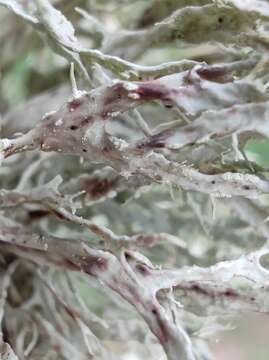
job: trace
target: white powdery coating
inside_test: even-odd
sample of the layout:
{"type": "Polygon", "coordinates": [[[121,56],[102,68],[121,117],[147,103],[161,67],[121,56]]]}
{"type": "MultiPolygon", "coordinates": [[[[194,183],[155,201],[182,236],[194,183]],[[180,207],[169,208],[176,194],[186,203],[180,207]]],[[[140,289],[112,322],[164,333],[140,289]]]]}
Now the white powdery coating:
{"type": "Polygon", "coordinates": [[[116,138],[117,137],[113,137],[111,140],[113,141],[113,143],[117,149],[121,151],[125,150],[128,146],[128,144],[125,140],[116,138]]]}
{"type": "MultiPolygon", "coordinates": [[[[2,149],[4,150],[10,147],[12,143],[12,141],[6,138],[1,140],[2,149]]],[[[1,147],[0,149],[1,151],[1,147]]]]}
{"type": "Polygon", "coordinates": [[[128,91],[136,91],[138,89],[138,85],[130,82],[124,82],[123,87],[128,91]]]}
{"type": "MultiPolygon", "coordinates": [[[[72,104],[73,100],[81,97],[84,93],[75,90],[73,99],[57,112],[56,116],[45,115],[45,121],[27,136],[12,140],[12,146],[5,155],[34,149],[67,153],[74,155],[84,154],[87,159],[96,159],[101,163],[109,165],[123,175],[130,175],[137,180],[144,176],[149,183],[158,182],[221,197],[236,195],[257,197],[261,192],[269,192],[268,182],[253,175],[227,173],[222,175],[221,171],[227,171],[224,166],[217,172],[203,171],[202,167],[183,166],[178,160],[172,157],[169,147],[175,149],[190,142],[194,148],[200,140],[204,142],[214,135],[226,136],[243,128],[252,131],[257,129],[256,120],[262,116],[245,116],[249,109],[242,114],[236,109],[231,108],[224,113],[219,114],[223,109],[248,103],[255,104],[264,101],[263,94],[245,81],[229,80],[222,82],[222,71],[214,71],[211,66],[197,66],[190,72],[176,74],[174,69],[172,75],[161,80],[158,73],[168,68],[168,64],[157,67],[140,67],[113,56],[107,56],[96,50],[89,50],[88,55],[90,62],[98,61],[117,76],[125,77],[130,79],[148,77],[150,81],[134,83],[126,81],[114,88],[103,86],[93,91],[90,95],[72,104]],[[179,128],[177,136],[170,139],[163,135],[150,137],[151,133],[141,117],[140,126],[148,139],[146,143],[140,142],[140,147],[128,149],[129,143],[108,133],[105,125],[108,121],[116,123],[118,119],[111,119],[152,98],[162,102],[166,107],[177,106],[183,114],[201,115],[200,126],[196,120],[191,125],[187,115],[185,119],[188,125],[179,128]],[[164,153],[165,157],[157,156],[159,151],[164,153]],[[137,68],[137,74],[130,71],[137,68]],[[233,113],[234,109],[238,114],[238,118],[233,113]],[[217,119],[217,125],[212,120],[217,119]],[[208,114],[203,115],[207,109],[208,114]],[[220,114],[223,120],[221,124],[220,114]]],[[[175,327],[171,314],[158,303],[156,293],[158,289],[170,290],[173,286],[182,289],[202,303],[206,297],[209,304],[213,302],[222,310],[224,305],[230,310],[245,304],[255,310],[254,303],[259,311],[263,300],[267,298],[262,291],[252,299],[253,287],[241,294],[236,284],[231,284],[234,277],[249,277],[260,284],[267,284],[268,275],[259,268],[259,254],[242,260],[230,263],[221,263],[206,269],[193,266],[182,271],[169,272],[155,271],[149,261],[141,255],[122,251],[120,261],[110,252],[88,248],[85,255],[73,240],[67,244],[66,249],[62,248],[63,238],[54,253],[55,238],[43,243],[41,250],[46,250],[45,256],[53,262],[55,258],[66,267],[76,263],[76,268],[94,276],[135,306],[165,348],[169,360],[189,360],[194,359],[189,339],[177,323],[175,327]],[[218,298],[222,302],[218,306],[218,298]]],[[[106,240],[107,251],[111,242],[126,243],[131,241],[127,235],[117,236],[111,231],[75,215],[76,208],[68,196],[61,197],[58,188],[61,182],[56,178],[46,187],[31,188],[27,199],[47,206],[50,213],[52,208],[62,218],[81,226],[86,226],[97,235],[106,240]]],[[[83,54],[79,49],[72,24],[46,0],[36,0],[40,11],[40,21],[44,26],[49,37],[60,50],[68,49],[65,56],[70,57],[72,48],[78,57],[83,54]]],[[[184,35],[185,17],[199,14],[202,24],[204,18],[211,17],[209,24],[215,15],[215,4],[201,7],[191,7],[177,11],[166,19],[147,32],[155,42],[164,35],[169,40],[176,30],[184,35]]],[[[185,246],[173,236],[159,233],[157,237],[164,238],[177,246],[185,246]]],[[[259,128],[265,135],[269,134],[264,121],[260,121],[259,128]]],[[[125,124],[121,124],[124,139],[132,139],[125,128],[125,124]]],[[[136,238],[136,243],[142,243],[143,238],[152,241],[148,234],[136,238]]],[[[0,145],[4,150],[9,148],[11,142],[3,140],[0,145]]],[[[98,189],[105,187],[108,179],[104,176],[98,189]]],[[[7,200],[14,200],[14,194],[3,193],[7,200]]],[[[116,183],[109,184],[108,191],[118,186],[118,177],[116,183]]],[[[16,195],[19,207],[21,196],[26,197],[25,193],[16,195]]],[[[209,33],[215,32],[213,21],[209,33]]],[[[14,241],[21,241],[23,237],[20,231],[20,236],[14,241]]],[[[229,12],[225,24],[229,26],[229,12]]],[[[203,305],[203,311],[207,311],[209,307],[203,305]]],[[[6,235],[0,225],[0,233],[6,235]]],[[[222,9],[218,6],[216,16],[222,9]]],[[[29,239],[28,232],[24,236],[29,239]]],[[[32,245],[35,249],[36,241],[32,245]]]]}
{"type": "Polygon", "coordinates": [[[0,165],[1,167],[2,162],[4,159],[4,151],[10,147],[12,143],[11,140],[10,140],[6,138],[2,139],[0,139],[0,165]]]}
{"type": "Polygon", "coordinates": [[[227,172],[229,173],[224,173],[222,176],[224,180],[231,182],[246,184],[247,184],[256,188],[261,191],[268,192],[269,190],[269,184],[267,181],[263,181],[263,180],[254,175],[249,174],[233,173],[227,172]]]}
{"type": "Polygon", "coordinates": [[[61,126],[63,124],[63,120],[64,119],[60,118],[55,122],[55,126],[61,126]]]}
{"type": "Polygon", "coordinates": [[[139,94],[135,93],[129,93],[128,96],[129,98],[134,99],[136,100],[140,98],[139,94]]]}

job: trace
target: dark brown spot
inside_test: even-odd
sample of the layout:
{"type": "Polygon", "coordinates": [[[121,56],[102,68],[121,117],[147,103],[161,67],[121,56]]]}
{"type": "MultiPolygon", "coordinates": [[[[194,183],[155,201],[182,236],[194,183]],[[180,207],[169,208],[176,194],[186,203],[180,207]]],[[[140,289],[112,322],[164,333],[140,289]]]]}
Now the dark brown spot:
{"type": "Polygon", "coordinates": [[[59,219],[64,220],[68,222],[70,222],[70,219],[64,217],[61,213],[56,210],[55,211],[53,208],[52,213],[54,213],[59,219]]]}
{"type": "Polygon", "coordinates": [[[160,134],[154,135],[149,138],[145,140],[143,140],[137,143],[136,147],[139,149],[148,148],[164,148],[167,140],[171,134],[171,131],[166,131],[160,134]]]}
{"type": "Polygon", "coordinates": [[[137,264],[136,266],[136,270],[142,275],[145,276],[149,275],[149,271],[146,266],[145,266],[141,264],[137,264]]]}
{"type": "Polygon", "coordinates": [[[92,224],[91,227],[91,231],[97,234],[99,234],[99,230],[100,231],[98,226],[96,224],[92,224]]]}
{"type": "Polygon", "coordinates": [[[208,291],[200,287],[199,285],[195,284],[191,286],[190,290],[192,290],[201,294],[205,295],[209,295],[208,291]]]}
{"type": "Polygon", "coordinates": [[[195,127],[191,126],[186,126],[184,130],[187,134],[188,133],[195,131],[195,127]]]}
{"type": "Polygon", "coordinates": [[[165,106],[167,108],[172,108],[173,106],[174,105],[170,103],[166,103],[165,106]]]}
{"type": "Polygon", "coordinates": [[[74,111],[75,110],[82,104],[81,100],[77,99],[75,99],[71,101],[68,104],[68,108],[70,112],[74,111]]]}
{"type": "MultiPolygon", "coordinates": [[[[81,189],[86,191],[87,193],[91,195],[92,198],[96,199],[101,197],[105,195],[116,186],[118,182],[118,178],[116,177],[111,179],[103,178],[105,179],[100,179],[96,177],[93,177],[83,181],[81,185],[81,189]]],[[[84,149],[82,151],[86,150],[85,152],[88,150],[84,149]]]]}
{"type": "Polygon", "coordinates": [[[107,259],[101,257],[87,256],[86,258],[82,258],[80,261],[81,265],[81,268],[85,273],[93,275],[99,272],[107,271],[108,263],[107,259]]]}
{"type": "Polygon", "coordinates": [[[213,67],[214,66],[206,66],[197,70],[197,72],[203,79],[211,81],[216,81],[223,82],[225,79],[225,75],[227,74],[227,70],[223,68],[217,66],[213,67]]]}
{"type": "MultiPolygon", "coordinates": [[[[150,234],[140,234],[136,236],[136,241],[137,243],[142,245],[143,246],[152,246],[154,243],[154,236],[153,236],[150,234]]],[[[156,174],[155,179],[160,180],[160,177],[157,175],[156,174]]]]}
{"type": "Polygon", "coordinates": [[[153,307],[151,310],[151,312],[154,316],[158,325],[158,329],[155,334],[158,338],[162,344],[163,344],[168,341],[168,336],[165,324],[161,317],[161,316],[157,308],[153,307]]]}
{"type": "Polygon", "coordinates": [[[164,141],[160,139],[156,140],[154,139],[152,139],[146,142],[141,142],[136,145],[137,150],[138,149],[149,148],[163,148],[165,147],[165,143],[164,141]]]}
{"type": "Polygon", "coordinates": [[[127,252],[125,252],[125,256],[126,260],[130,260],[131,259],[131,255],[127,252]]]}
{"type": "Polygon", "coordinates": [[[50,212],[46,210],[30,210],[29,209],[28,214],[30,218],[30,220],[37,220],[47,216],[51,213],[50,212]]]}
{"type": "Polygon", "coordinates": [[[148,83],[144,83],[140,84],[135,92],[141,96],[139,97],[143,100],[149,100],[160,99],[164,100],[167,99],[167,91],[165,91],[165,87],[162,85],[155,82],[146,82],[148,83]]]}
{"type": "Polygon", "coordinates": [[[90,116],[85,116],[87,117],[83,117],[80,121],[80,126],[84,126],[88,124],[92,121],[92,117],[90,116]]]}
{"type": "Polygon", "coordinates": [[[98,258],[95,263],[94,265],[99,269],[99,270],[104,271],[107,269],[107,260],[103,258],[98,258]]]}
{"type": "Polygon", "coordinates": [[[107,113],[112,112],[111,105],[117,103],[123,96],[126,92],[126,90],[123,85],[122,83],[116,83],[111,87],[109,92],[107,93],[105,98],[104,101],[104,106],[105,110],[103,113],[107,115],[107,113]]]}
{"type": "Polygon", "coordinates": [[[234,291],[230,289],[228,290],[226,290],[224,294],[225,296],[229,297],[233,297],[233,298],[238,296],[238,294],[234,291]]]}
{"type": "Polygon", "coordinates": [[[70,128],[70,130],[77,130],[78,128],[79,127],[75,125],[71,125],[70,128]]]}

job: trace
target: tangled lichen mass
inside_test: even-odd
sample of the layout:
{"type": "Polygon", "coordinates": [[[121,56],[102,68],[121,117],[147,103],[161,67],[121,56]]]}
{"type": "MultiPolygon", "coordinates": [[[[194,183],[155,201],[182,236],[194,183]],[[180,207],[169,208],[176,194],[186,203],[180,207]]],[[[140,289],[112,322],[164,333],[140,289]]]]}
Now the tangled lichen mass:
{"type": "Polygon", "coordinates": [[[208,343],[213,329],[225,329],[225,319],[242,313],[257,312],[269,314],[268,282],[269,186],[268,169],[247,152],[248,140],[265,141],[269,137],[268,40],[269,5],[266,1],[216,0],[106,0],[98,1],[0,0],[1,95],[0,100],[0,305],[0,357],[4,359],[127,359],[124,354],[136,354],[129,359],[157,359],[180,360],[212,360],[213,355],[208,343]]]}

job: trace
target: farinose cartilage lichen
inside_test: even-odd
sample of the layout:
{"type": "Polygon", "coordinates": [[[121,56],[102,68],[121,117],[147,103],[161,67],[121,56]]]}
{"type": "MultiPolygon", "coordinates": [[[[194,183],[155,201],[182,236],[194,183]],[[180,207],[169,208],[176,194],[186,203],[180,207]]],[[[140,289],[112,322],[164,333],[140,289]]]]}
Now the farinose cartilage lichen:
{"type": "Polygon", "coordinates": [[[246,144],[253,139],[269,138],[268,41],[269,4],[265,1],[217,0],[106,0],[98,1],[0,0],[1,95],[0,102],[0,285],[1,359],[123,359],[211,360],[215,357],[207,343],[214,330],[226,329],[223,320],[239,313],[258,312],[269,314],[267,259],[269,248],[266,241],[269,233],[268,169],[248,154],[246,144]]]}

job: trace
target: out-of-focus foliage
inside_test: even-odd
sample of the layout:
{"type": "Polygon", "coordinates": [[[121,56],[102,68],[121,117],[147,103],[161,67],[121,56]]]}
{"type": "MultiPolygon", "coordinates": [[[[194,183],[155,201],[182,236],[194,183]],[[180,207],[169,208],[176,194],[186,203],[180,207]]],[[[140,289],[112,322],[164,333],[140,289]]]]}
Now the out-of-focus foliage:
{"type": "Polygon", "coordinates": [[[248,312],[269,313],[268,290],[268,195],[269,191],[267,150],[269,133],[268,54],[268,28],[269,6],[267,1],[215,0],[57,0],[0,0],[1,95],[0,102],[0,246],[0,318],[2,327],[0,350],[2,359],[127,359],[130,354],[138,359],[201,360],[214,359],[207,345],[215,332],[228,329],[231,316],[248,312]]]}

